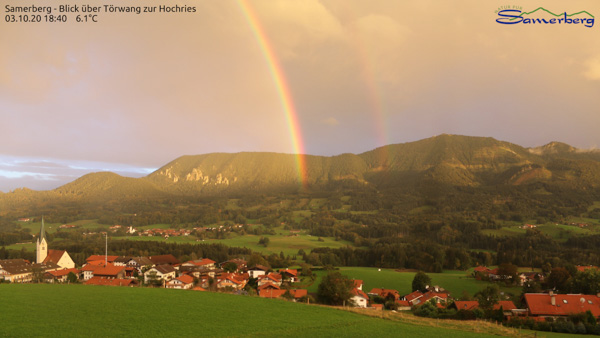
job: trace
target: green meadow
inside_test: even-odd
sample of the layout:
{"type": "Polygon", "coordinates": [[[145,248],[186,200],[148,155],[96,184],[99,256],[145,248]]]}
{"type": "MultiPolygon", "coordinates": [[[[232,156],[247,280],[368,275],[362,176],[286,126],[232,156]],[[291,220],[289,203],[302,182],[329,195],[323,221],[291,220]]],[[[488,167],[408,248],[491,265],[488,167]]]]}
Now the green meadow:
{"type": "MultiPolygon", "coordinates": [[[[373,288],[385,288],[398,290],[401,295],[406,295],[412,291],[412,281],[416,272],[401,272],[391,269],[385,269],[358,267],[342,267],[338,270],[343,274],[350,278],[363,280],[363,291],[368,292],[373,288]]],[[[444,288],[450,292],[452,297],[460,297],[464,291],[468,292],[471,296],[483,289],[491,284],[486,282],[477,280],[468,276],[469,271],[459,271],[450,270],[440,273],[426,273],[431,277],[433,285],[437,285],[444,288]]],[[[308,288],[310,292],[316,292],[322,276],[326,275],[326,271],[317,271],[317,280],[308,288]]],[[[501,286],[501,291],[518,295],[521,291],[521,287],[509,287],[501,286]]]]}
{"type": "MultiPolygon", "coordinates": [[[[333,238],[327,237],[322,237],[320,242],[319,237],[303,234],[295,236],[279,235],[247,235],[241,236],[236,236],[226,239],[207,239],[204,243],[220,243],[234,247],[245,247],[258,252],[269,255],[273,253],[278,254],[282,252],[286,255],[294,256],[299,251],[297,250],[302,249],[308,254],[311,249],[323,247],[338,248],[350,245],[352,247],[352,243],[342,240],[337,241],[333,238]],[[267,247],[258,244],[260,237],[265,237],[269,238],[269,243],[267,247]]],[[[303,258],[298,257],[299,261],[303,258]]]]}
{"type": "MultiPolygon", "coordinates": [[[[1,284],[0,295],[3,305],[0,309],[0,336],[23,337],[66,337],[163,336],[289,337],[353,337],[360,336],[383,337],[399,336],[408,337],[429,337],[439,335],[450,337],[468,337],[485,336],[474,332],[461,331],[443,326],[429,325],[399,318],[384,319],[332,308],[245,296],[185,290],[178,290],[70,285],[25,284],[21,285],[1,284]]],[[[467,323],[464,329],[470,329],[467,323]]]]}

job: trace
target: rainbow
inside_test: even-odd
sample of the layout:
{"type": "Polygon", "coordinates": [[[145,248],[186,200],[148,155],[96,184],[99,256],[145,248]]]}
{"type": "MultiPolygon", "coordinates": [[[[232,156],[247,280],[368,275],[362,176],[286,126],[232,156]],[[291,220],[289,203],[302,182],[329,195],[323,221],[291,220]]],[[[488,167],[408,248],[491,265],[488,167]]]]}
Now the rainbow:
{"type": "Polygon", "coordinates": [[[238,3],[253,33],[257,40],[261,50],[267,60],[267,64],[278,94],[283,109],[286,117],[287,126],[289,130],[297,167],[299,180],[303,188],[306,188],[308,183],[306,158],[298,115],[295,109],[294,104],[289,87],[286,81],[284,72],[275,54],[266,34],[261,25],[255,13],[246,0],[238,0],[238,3]]]}

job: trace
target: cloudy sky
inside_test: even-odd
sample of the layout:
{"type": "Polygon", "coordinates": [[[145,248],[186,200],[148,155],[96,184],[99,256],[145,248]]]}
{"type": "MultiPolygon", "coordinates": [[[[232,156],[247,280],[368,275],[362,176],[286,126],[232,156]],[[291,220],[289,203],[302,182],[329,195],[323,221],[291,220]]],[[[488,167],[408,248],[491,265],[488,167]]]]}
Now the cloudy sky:
{"type": "MultiPolygon", "coordinates": [[[[498,6],[512,3],[496,1],[296,0],[265,0],[233,1],[113,0],[114,5],[157,6],[163,4],[197,7],[195,13],[120,14],[100,12],[97,23],[77,24],[72,14],[68,23],[0,23],[0,192],[25,186],[34,189],[53,189],[88,172],[109,170],[127,176],[140,177],[182,155],[216,152],[265,151],[293,153],[296,149],[275,75],[287,85],[296,115],[300,142],[305,153],[319,155],[359,153],[387,144],[413,141],[444,133],[492,137],[530,147],[558,140],[583,149],[600,145],[600,33],[600,21],[590,28],[580,25],[503,25],[496,23],[498,6]],[[270,67],[276,62],[282,71],[274,75],[270,67]],[[267,45],[274,59],[264,52],[267,45]],[[248,20],[251,11],[256,21],[248,20]]],[[[578,1],[538,1],[532,6],[517,3],[526,12],[541,6],[556,13],[585,11],[600,16],[600,2],[578,1]]],[[[79,1],[34,0],[35,5],[83,4],[79,1]]],[[[6,13],[5,5],[24,3],[0,0],[3,19],[6,13]]],[[[87,3],[101,5],[109,2],[92,0],[87,3]]]]}

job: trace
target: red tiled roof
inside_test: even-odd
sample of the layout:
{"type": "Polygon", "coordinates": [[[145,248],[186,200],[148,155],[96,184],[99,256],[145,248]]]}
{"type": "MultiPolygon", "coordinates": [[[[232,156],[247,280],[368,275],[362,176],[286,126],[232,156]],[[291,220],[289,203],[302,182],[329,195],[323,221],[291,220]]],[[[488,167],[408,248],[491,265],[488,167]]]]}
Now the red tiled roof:
{"type": "Polygon", "coordinates": [[[445,301],[448,297],[448,294],[446,293],[438,293],[429,291],[423,294],[422,302],[425,302],[433,298],[439,298],[445,301]]]}
{"type": "Polygon", "coordinates": [[[266,289],[264,289],[259,291],[259,297],[266,298],[278,298],[284,295],[286,291],[286,290],[266,289]]]}
{"type": "Polygon", "coordinates": [[[421,291],[417,290],[409,294],[404,297],[406,300],[410,302],[423,296],[423,294],[421,291]]]}
{"type": "Polygon", "coordinates": [[[454,304],[456,306],[457,310],[465,310],[470,311],[479,308],[479,304],[478,301],[455,301],[454,304]]]}
{"type": "Polygon", "coordinates": [[[290,276],[296,277],[298,273],[296,269],[283,269],[278,271],[280,272],[278,273],[282,274],[286,273],[292,275],[290,276]]]}
{"type": "Polygon", "coordinates": [[[400,306],[410,306],[410,303],[409,302],[404,300],[405,301],[401,300],[396,300],[396,304],[398,304],[400,306]]]}
{"type": "Polygon", "coordinates": [[[81,271],[92,271],[92,272],[102,267],[100,265],[86,264],[86,265],[82,267],[81,271]]]}
{"type": "Polygon", "coordinates": [[[354,296],[358,296],[366,299],[369,300],[369,297],[361,290],[357,288],[353,288],[351,292],[353,295],[354,296]]]}
{"type": "Polygon", "coordinates": [[[294,290],[290,290],[293,291],[294,298],[298,299],[304,297],[308,295],[308,290],[304,289],[296,289],[294,290]]]}
{"type": "Polygon", "coordinates": [[[190,261],[191,263],[197,266],[201,266],[215,264],[216,262],[210,259],[206,258],[205,258],[201,260],[191,261],[190,261]]]}
{"type": "Polygon", "coordinates": [[[268,282],[258,287],[258,289],[259,291],[270,287],[275,289],[279,289],[281,288],[277,285],[270,282],[268,282]]]}
{"type": "Polygon", "coordinates": [[[71,272],[72,272],[77,275],[79,272],[79,270],[75,268],[71,268],[73,269],[65,269],[53,271],[46,272],[49,274],[53,276],[54,277],[61,277],[67,275],[71,272]]]}
{"type": "Polygon", "coordinates": [[[501,308],[506,311],[512,310],[517,308],[513,302],[511,301],[500,301],[492,307],[494,308],[492,309],[497,310],[501,308]]]}
{"type": "MultiPolygon", "coordinates": [[[[87,262],[92,261],[100,261],[104,262],[105,260],[105,255],[90,255],[86,260],[87,262]]],[[[110,256],[106,256],[109,264],[110,263],[114,262],[119,256],[110,256]]]]}
{"type": "Polygon", "coordinates": [[[282,282],[281,281],[281,275],[279,274],[269,273],[271,274],[258,276],[258,280],[269,279],[274,281],[278,283],[282,282]]]}
{"type": "Polygon", "coordinates": [[[393,289],[388,289],[374,288],[367,294],[377,295],[383,298],[387,298],[391,294],[396,300],[400,298],[400,295],[398,291],[393,289]]]}
{"type": "Polygon", "coordinates": [[[119,286],[128,286],[135,285],[136,281],[129,279],[107,279],[99,277],[92,277],[92,278],[85,282],[83,283],[86,285],[98,285],[119,286]]]}
{"type": "Polygon", "coordinates": [[[490,269],[484,266],[479,266],[475,268],[474,267],[474,272],[489,272],[490,270],[490,269]]]}
{"type": "Polygon", "coordinates": [[[588,266],[576,266],[576,267],[579,272],[583,272],[589,269],[593,269],[597,270],[598,268],[598,267],[590,265],[588,266]]]}
{"type": "Polygon", "coordinates": [[[193,277],[192,277],[188,275],[183,275],[181,276],[177,278],[175,278],[185,284],[188,284],[193,283],[194,280],[193,277]]]}
{"type": "Polygon", "coordinates": [[[353,280],[353,283],[355,288],[359,288],[363,285],[363,281],[361,280],[353,280]]]}
{"type": "Polygon", "coordinates": [[[207,290],[199,286],[195,286],[197,287],[192,288],[192,290],[199,291],[205,291],[207,290]]]}
{"type": "Polygon", "coordinates": [[[58,262],[62,257],[65,253],[67,251],[62,250],[58,250],[48,249],[47,251],[47,255],[43,262],[44,263],[52,262],[53,263],[57,264],[58,262]]]}
{"type": "Polygon", "coordinates": [[[600,298],[595,295],[563,294],[558,294],[551,296],[548,294],[525,294],[525,300],[531,315],[546,316],[565,316],[585,312],[589,310],[596,317],[600,317],[600,298]],[[552,305],[551,300],[553,296],[555,300],[555,305],[552,305]]]}
{"type": "Polygon", "coordinates": [[[125,270],[125,266],[115,266],[110,264],[104,267],[100,267],[93,271],[93,273],[96,277],[96,275],[101,276],[116,276],[121,272],[125,270]]]}
{"type": "MultiPolygon", "coordinates": [[[[86,265],[87,265],[104,266],[105,262],[104,260],[95,260],[91,261],[87,261],[86,265]]],[[[111,264],[110,261],[109,264],[111,264]]]]}

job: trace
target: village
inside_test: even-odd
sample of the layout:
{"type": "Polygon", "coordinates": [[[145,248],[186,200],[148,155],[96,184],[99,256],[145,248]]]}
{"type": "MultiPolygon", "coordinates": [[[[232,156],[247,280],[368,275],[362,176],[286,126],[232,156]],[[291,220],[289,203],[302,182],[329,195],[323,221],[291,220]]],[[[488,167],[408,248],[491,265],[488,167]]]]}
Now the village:
{"type": "MultiPolygon", "coordinates": [[[[257,264],[248,267],[247,260],[236,258],[218,263],[209,257],[181,262],[171,254],[143,257],[132,257],[108,255],[90,255],[81,268],[77,268],[67,251],[49,249],[43,223],[36,244],[36,262],[32,263],[24,259],[12,259],[0,260],[0,281],[14,283],[80,283],[87,285],[134,287],[142,286],[186,290],[222,292],[257,296],[263,298],[279,298],[297,302],[309,303],[316,298],[304,288],[300,288],[300,270],[287,268],[275,271],[268,267],[257,264]]],[[[363,281],[352,279],[351,298],[343,305],[384,311],[384,303],[393,302],[393,311],[412,311],[428,303],[439,309],[454,309],[458,311],[473,311],[480,308],[478,300],[461,300],[453,297],[442,287],[431,284],[403,296],[395,289],[373,288],[369,291],[363,290],[363,281]]],[[[499,299],[491,308],[496,311],[501,310],[504,321],[514,318],[526,318],[541,321],[567,317],[579,314],[591,313],[595,319],[600,319],[600,295],[568,294],[558,294],[551,291],[544,293],[525,293],[521,302],[525,307],[519,308],[510,300],[499,299]]],[[[492,269],[479,265],[473,271],[473,278],[487,280],[492,282],[507,279],[498,268],[492,269]]],[[[544,275],[536,272],[518,273],[519,285],[544,279],[544,275]]],[[[597,270],[595,266],[578,266],[578,271],[597,270]]]]}

